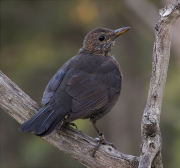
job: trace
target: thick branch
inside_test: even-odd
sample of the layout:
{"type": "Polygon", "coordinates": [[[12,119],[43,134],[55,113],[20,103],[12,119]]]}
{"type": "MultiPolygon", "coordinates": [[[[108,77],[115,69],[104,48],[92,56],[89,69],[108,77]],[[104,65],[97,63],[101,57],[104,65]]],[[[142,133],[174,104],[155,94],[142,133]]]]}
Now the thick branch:
{"type": "Polygon", "coordinates": [[[171,39],[173,26],[175,22],[180,15],[180,3],[178,0],[175,4],[167,6],[159,11],[159,17],[155,27],[156,31],[156,37],[154,45],[153,54],[153,59],[151,80],[150,85],[148,97],[146,106],[143,114],[141,126],[142,144],[142,152],[140,157],[140,161],[139,168],[150,168],[151,166],[160,168],[164,166],[162,164],[161,151],[161,143],[162,143],[160,130],[159,126],[161,110],[164,88],[166,81],[168,66],[169,62],[170,54],[171,39]]]}
{"type": "MultiPolygon", "coordinates": [[[[94,158],[92,157],[93,151],[97,143],[94,139],[73,128],[67,126],[62,129],[58,137],[58,130],[53,131],[50,135],[44,137],[43,139],[67,154],[71,156],[87,167],[100,168],[104,167],[108,167],[134,168],[138,167],[139,161],[139,157],[128,155],[121,153],[114,149],[110,146],[106,145],[101,145],[99,149],[96,153],[94,158]]],[[[10,115],[21,124],[30,118],[37,112],[40,106],[35,102],[27,95],[16,85],[9,79],[0,71],[0,106],[10,115]]]]}

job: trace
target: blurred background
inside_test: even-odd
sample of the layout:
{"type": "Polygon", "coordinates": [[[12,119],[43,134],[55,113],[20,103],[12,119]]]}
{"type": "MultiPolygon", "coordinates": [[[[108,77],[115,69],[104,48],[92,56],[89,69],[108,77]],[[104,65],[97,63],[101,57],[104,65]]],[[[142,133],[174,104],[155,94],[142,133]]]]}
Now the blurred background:
{"type": "MultiPolygon", "coordinates": [[[[97,27],[104,27],[112,29],[116,29],[127,26],[132,27],[129,31],[116,40],[116,44],[111,52],[116,58],[120,64],[123,72],[123,87],[119,101],[110,113],[100,120],[97,125],[101,131],[105,134],[106,140],[113,143],[119,151],[128,154],[139,156],[140,154],[141,135],[140,130],[142,113],[145,108],[151,74],[152,54],[154,39],[154,27],[156,23],[158,15],[158,10],[166,5],[174,2],[176,0],[148,0],[104,1],[94,1],[82,0],[80,1],[1,1],[1,64],[0,69],[27,94],[34,100],[40,104],[43,93],[46,86],[49,81],[56,72],[68,59],[77,54],[82,45],[83,39],[87,33],[97,27]]],[[[18,167],[30,168],[45,167],[77,167],[81,168],[84,167],[75,160],[31,133],[20,133],[18,130],[19,124],[5,112],[1,109],[1,168],[18,167]]],[[[160,126],[162,133],[163,146],[162,149],[163,162],[165,168],[180,168],[180,18],[175,25],[172,40],[171,56],[168,73],[167,81],[164,94],[160,126]]],[[[76,120],[77,128],[86,134],[95,138],[97,135],[89,120],[76,120]]]]}

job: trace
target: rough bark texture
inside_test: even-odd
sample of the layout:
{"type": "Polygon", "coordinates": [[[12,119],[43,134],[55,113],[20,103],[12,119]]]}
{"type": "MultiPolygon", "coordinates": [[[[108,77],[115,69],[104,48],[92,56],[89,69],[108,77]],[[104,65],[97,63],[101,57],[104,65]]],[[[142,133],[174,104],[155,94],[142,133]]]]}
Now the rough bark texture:
{"type": "Polygon", "coordinates": [[[141,126],[142,146],[142,152],[140,157],[140,161],[139,168],[148,168],[152,167],[161,168],[163,167],[161,155],[161,149],[162,145],[161,134],[159,126],[161,110],[163,94],[166,81],[168,66],[169,62],[170,54],[171,39],[173,26],[175,22],[180,15],[180,2],[177,0],[175,4],[169,5],[159,11],[159,17],[155,27],[156,35],[153,52],[152,72],[150,85],[147,102],[142,118],[141,126]]]}
{"type": "MultiPolygon", "coordinates": [[[[87,167],[99,168],[106,167],[137,168],[135,167],[144,168],[156,167],[158,168],[163,167],[162,163],[161,152],[161,135],[159,126],[161,109],[163,94],[166,78],[168,67],[170,52],[171,39],[172,33],[172,28],[176,20],[180,15],[180,3],[178,0],[175,4],[167,6],[159,12],[159,16],[158,21],[156,25],[156,39],[154,44],[153,57],[153,64],[151,80],[147,103],[146,107],[143,114],[141,127],[142,131],[142,151],[139,162],[139,157],[123,154],[115,150],[111,147],[106,145],[101,145],[99,149],[96,153],[93,159],[92,157],[93,150],[97,143],[94,139],[86,135],[79,131],[68,126],[64,127],[61,131],[60,137],[58,134],[58,127],[49,135],[41,139],[43,139],[74,158],[87,167]]],[[[0,106],[10,115],[21,124],[27,120],[39,110],[40,106],[35,102],[27,95],[16,85],[9,79],[0,71],[0,106]]]]}

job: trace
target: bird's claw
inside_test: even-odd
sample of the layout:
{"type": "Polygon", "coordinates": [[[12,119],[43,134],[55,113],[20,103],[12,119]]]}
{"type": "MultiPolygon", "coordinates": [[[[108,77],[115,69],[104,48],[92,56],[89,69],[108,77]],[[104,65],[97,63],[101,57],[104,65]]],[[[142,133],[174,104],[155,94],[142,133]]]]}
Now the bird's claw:
{"type": "Polygon", "coordinates": [[[92,157],[94,158],[96,152],[99,148],[101,144],[101,140],[99,138],[95,138],[95,139],[98,143],[98,144],[94,149],[94,151],[92,157]]]}
{"type": "Polygon", "coordinates": [[[112,147],[116,150],[116,148],[113,143],[110,143],[106,141],[103,134],[101,132],[99,135],[99,138],[95,138],[95,139],[98,143],[99,144],[95,147],[92,157],[93,155],[93,159],[94,157],[96,152],[99,148],[101,144],[106,145],[108,145],[112,147]]]}
{"type": "Polygon", "coordinates": [[[78,129],[76,124],[72,123],[66,123],[67,125],[71,125],[72,126],[77,128],[75,129],[78,129]]]}
{"type": "Polygon", "coordinates": [[[72,123],[70,123],[66,122],[66,119],[63,119],[60,123],[58,131],[58,135],[60,136],[60,132],[62,127],[65,125],[70,125],[76,127],[76,129],[78,129],[76,124],[72,123]]]}
{"type": "Polygon", "coordinates": [[[95,139],[98,143],[100,140],[100,138],[95,138],[95,139]]]}
{"type": "Polygon", "coordinates": [[[59,124],[58,129],[59,127],[58,132],[58,136],[60,136],[60,132],[62,127],[66,124],[66,120],[64,118],[59,124]]]}

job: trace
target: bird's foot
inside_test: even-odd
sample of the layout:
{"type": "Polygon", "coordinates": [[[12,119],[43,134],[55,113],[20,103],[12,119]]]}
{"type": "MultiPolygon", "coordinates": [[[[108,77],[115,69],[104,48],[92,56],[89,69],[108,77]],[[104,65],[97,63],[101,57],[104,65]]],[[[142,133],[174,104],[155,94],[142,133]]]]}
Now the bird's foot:
{"type": "Polygon", "coordinates": [[[99,138],[95,138],[95,139],[98,143],[99,144],[95,147],[92,157],[93,155],[93,159],[94,157],[96,152],[99,148],[101,144],[106,145],[108,145],[114,148],[115,150],[116,148],[113,143],[110,143],[105,140],[103,133],[100,133],[99,136],[99,138]]]}
{"type": "Polygon", "coordinates": [[[75,129],[78,129],[76,124],[72,123],[68,123],[68,122],[65,124],[72,126],[77,128],[75,129]]]}
{"type": "Polygon", "coordinates": [[[58,133],[57,131],[58,135],[59,136],[60,136],[60,132],[62,127],[66,124],[66,119],[63,119],[58,125],[58,133]]]}
{"type": "Polygon", "coordinates": [[[66,122],[66,119],[63,119],[60,123],[58,127],[59,127],[58,132],[59,137],[60,136],[60,132],[62,127],[65,125],[70,125],[76,127],[77,130],[77,125],[73,123],[70,123],[66,122]]]}

